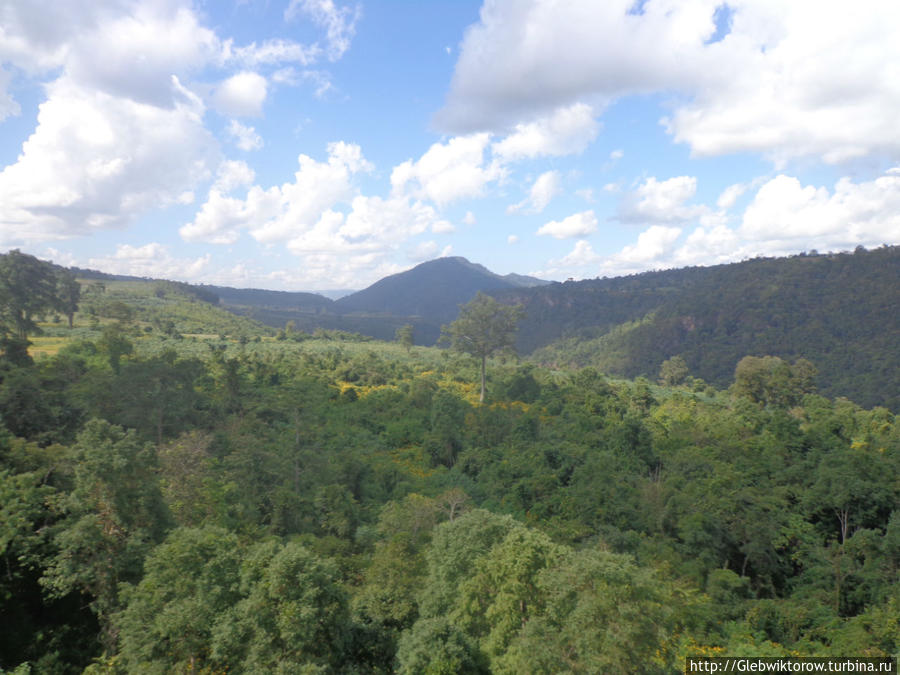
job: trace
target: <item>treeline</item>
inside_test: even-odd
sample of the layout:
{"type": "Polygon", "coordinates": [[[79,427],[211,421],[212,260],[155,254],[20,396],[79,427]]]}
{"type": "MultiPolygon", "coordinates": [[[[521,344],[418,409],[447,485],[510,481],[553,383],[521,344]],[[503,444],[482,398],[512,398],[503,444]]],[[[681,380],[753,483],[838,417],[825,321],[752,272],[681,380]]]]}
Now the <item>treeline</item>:
{"type": "MultiPolygon", "coordinates": [[[[568,672],[677,673],[689,655],[897,655],[900,645],[900,427],[892,412],[816,394],[814,364],[771,356],[742,358],[726,390],[695,379],[684,359],[669,359],[655,382],[614,380],[592,368],[563,372],[509,362],[488,362],[486,403],[479,404],[481,362],[429,348],[354,340],[253,336],[175,337],[157,329],[138,298],[125,319],[77,313],[75,329],[41,323],[46,332],[73,336],[54,354],[34,360],[20,351],[0,355],[0,640],[0,669],[20,673],[471,673],[568,672]]],[[[151,296],[155,302],[221,311],[178,295],[151,296]]]]}

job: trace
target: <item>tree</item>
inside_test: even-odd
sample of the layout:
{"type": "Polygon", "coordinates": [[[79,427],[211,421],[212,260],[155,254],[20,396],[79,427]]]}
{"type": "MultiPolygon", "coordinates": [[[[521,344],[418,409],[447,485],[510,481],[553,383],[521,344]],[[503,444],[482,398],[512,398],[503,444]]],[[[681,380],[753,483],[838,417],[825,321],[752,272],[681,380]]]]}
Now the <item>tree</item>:
{"type": "Polygon", "coordinates": [[[4,332],[11,332],[17,339],[25,341],[29,333],[39,332],[33,316],[57,307],[56,280],[53,266],[15,249],[0,257],[0,314],[2,318],[4,332]]]}
{"type": "Polygon", "coordinates": [[[78,309],[81,293],[81,286],[70,272],[62,272],[57,277],[57,287],[56,292],[57,308],[68,318],[68,327],[73,329],[73,324],[74,314],[78,309]]]}
{"type": "Polygon", "coordinates": [[[131,354],[133,350],[133,346],[131,342],[124,334],[121,325],[115,324],[110,324],[104,327],[101,339],[98,341],[98,345],[108,356],[109,363],[114,373],[118,374],[120,371],[120,365],[121,357],[131,354]]]}
{"type": "Polygon", "coordinates": [[[413,337],[413,326],[410,324],[405,324],[397,329],[395,336],[398,343],[405,348],[408,353],[414,344],[413,337]]]}
{"type": "Polygon", "coordinates": [[[240,664],[244,673],[259,673],[339,672],[342,660],[346,659],[350,624],[346,593],[339,584],[340,574],[337,565],[329,559],[320,558],[297,542],[282,544],[276,541],[265,541],[252,548],[244,558],[241,568],[240,589],[244,597],[216,620],[212,633],[211,657],[215,662],[227,665],[240,664]]]}
{"type": "Polygon", "coordinates": [[[41,581],[50,597],[62,597],[73,592],[81,592],[92,597],[91,607],[104,627],[103,644],[109,650],[114,644],[116,635],[110,620],[119,607],[117,597],[120,582],[136,582],[141,576],[144,557],[163,536],[170,519],[158,485],[156,457],[151,446],[142,444],[135,433],[97,419],[87,422],[74,447],[75,473],[73,490],[60,505],[66,515],[55,528],[54,543],[57,549],[41,581]]]}
{"type": "Polygon", "coordinates": [[[659,384],[666,386],[676,386],[682,384],[685,380],[689,373],[687,365],[682,357],[677,355],[666,360],[661,364],[659,378],[659,384]]]}
{"type": "Polygon", "coordinates": [[[525,315],[521,307],[504,305],[491,297],[478,292],[475,298],[461,308],[458,318],[443,330],[450,340],[451,349],[467,353],[481,360],[481,379],[480,402],[484,402],[486,362],[487,357],[500,351],[513,349],[518,321],[525,315]]]}
{"type": "Polygon", "coordinates": [[[764,406],[786,407],[798,404],[806,393],[814,393],[815,387],[816,367],[806,359],[799,359],[792,366],[778,357],[770,356],[758,357],[746,356],[736,365],[733,390],[737,395],[750,399],[764,406]]]}
{"type": "Polygon", "coordinates": [[[127,606],[117,617],[121,654],[128,668],[134,672],[154,672],[150,664],[160,672],[193,672],[206,666],[215,623],[239,602],[241,551],[237,536],[221,528],[210,527],[198,529],[180,528],[175,530],[147,557],[144,576],[138,585],[122,584],[121,595],[127,606]]]}

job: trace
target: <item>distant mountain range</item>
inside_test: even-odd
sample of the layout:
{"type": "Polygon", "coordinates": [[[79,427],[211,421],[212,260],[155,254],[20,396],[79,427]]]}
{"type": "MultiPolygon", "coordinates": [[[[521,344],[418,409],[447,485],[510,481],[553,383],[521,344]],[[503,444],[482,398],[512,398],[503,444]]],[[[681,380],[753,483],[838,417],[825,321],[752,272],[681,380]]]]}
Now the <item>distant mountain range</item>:
{"type": "MultiPolygon", "coordinates": [[[[461,257],[439,258],[383,279],[362,290],[333,300],[318,294],[207,286],[198,287],[207,296],[215,294],[224,308],[281,329],[290,320],[298,330],[339,329],[391,340],[400,325],[413,324],[415,344],[434,345],[442,326],[456,318],[460,307],[481,290],[506,304],[522,304],[527,315],[519,327],[518,352],[542,363],[564,366],[594,365],[604,372],[627,377],[642,375],[655,378],[663,361],[677,354],[683,357],[693,375],[721,387],[730,384],[736,363],[745,355],[773,355],[787,359],[808,358],[819,368],[819,388],[829,396],[844,395],[865,406],[884,405],[900,412],[900,247],[884,247],[870,251],[751,260],[733,264],[652,272],[625,277],[556,283],[514,274],[502,276],[461,257]]],[[[94,278],[123,278],[95,273],[94,278]]],[[[75,270],[83,278],[91,272],[75,270]]]]}

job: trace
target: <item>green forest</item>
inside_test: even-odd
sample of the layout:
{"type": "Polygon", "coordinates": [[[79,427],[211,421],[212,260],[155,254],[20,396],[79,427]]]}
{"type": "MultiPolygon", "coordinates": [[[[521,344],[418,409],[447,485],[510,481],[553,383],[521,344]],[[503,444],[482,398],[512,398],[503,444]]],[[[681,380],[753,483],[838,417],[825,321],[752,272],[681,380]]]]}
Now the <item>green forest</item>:
{"type": "Polygon", "coordinates": [[[468,323],[480,315],[469,305],[446,330],[449,348],[414,346],[408,330],[387,342],[336,330],[300,331],[291,322],[277,330],[219,309],[208,290],[171,282],[78,279],[68,271],[14,251],[0,257],[0,591],[0,673],[206,673],[679,673],[687,656],[898,656],[900,643],[900,425],[892,411],[819,393],[815,354],[783,358],[750,350],[731,359],[729,382],[710,384],[699,378],[691,354],[667,358],[651,376],[622,380],[597,367],[522,362],[507,348],[514,326],[476,348],[468,323]]]}

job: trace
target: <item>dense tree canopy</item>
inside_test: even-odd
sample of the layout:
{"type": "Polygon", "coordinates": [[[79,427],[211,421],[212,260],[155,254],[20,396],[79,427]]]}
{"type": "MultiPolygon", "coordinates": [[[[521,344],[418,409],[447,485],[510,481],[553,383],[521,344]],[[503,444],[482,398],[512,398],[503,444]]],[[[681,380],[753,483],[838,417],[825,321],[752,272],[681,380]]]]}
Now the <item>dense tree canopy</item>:
{"type": "Polygon", "coordinates": [[[814,393],[811,363],[763,355],[735,360],[728,389],[717,389],[690,377],[676,360],[661,374],[663,382],[615,380],[596,369],[551,370],[529,364],[491,363],[491,398],[479,406],[478,367],[466,353],[358,339],[347,333],[300,333],[278,340],[263,328],[173,289],[111,282],[87,295],[72,327],[33,319],[46,335],[33,338],[32,358],[3,361],[0,373],[0,613],[6,621],[0,640],[0,669],[50,673],[360,673],[679,672],[690,655],[893,655],[900,649],[900,424],[892,412],[814,393]],[[108,316],[102,306],[108,300],[125,304],[130,320],[108,316]]]}

